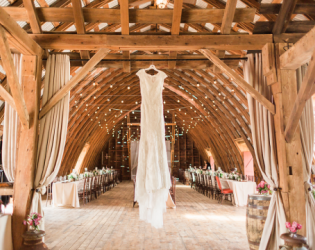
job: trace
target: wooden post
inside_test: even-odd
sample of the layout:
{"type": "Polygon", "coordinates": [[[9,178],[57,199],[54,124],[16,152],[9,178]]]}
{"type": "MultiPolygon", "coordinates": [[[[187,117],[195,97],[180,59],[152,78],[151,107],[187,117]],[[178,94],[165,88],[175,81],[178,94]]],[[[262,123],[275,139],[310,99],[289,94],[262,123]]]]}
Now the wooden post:
{"type": "Polygon", "coordinates": [[[26,231],[26,227],[22,223],[30,211],[30,208],[33,191],[32,191],[34,180],[35,165],[36,161],[37,145],[38,125],[39,99],[41,80],[41,75],[42,63],[41,56],[23,56],[22,71],[22,86],[25,102],[29,116],[29,128],[21,127],[19,139],[18,157],[17,161],[14,190],[14,204],[13,215],[12,232],[14,249],[20,249],[22,242],[22,234],[26,231]]]}
{"type": "Polygon", "coordinates": [[[274,117],[274,122],[275,126],[278,161],[281,193],[287,220],[291,222],[296,221],[304,226],[300,232],[304,236],[306,236],[306,219],[305,202],[304,179],[302,168],[302,150],[300,134],[299,130],[296,132],[291,142],[287,143],[284,136],[284,129],[287,123],[293,108],[294,102],[297,96],[297,89],[296,70],[280,70],[280,55],[284,53],[284,47],[288,44],[276,44],[274,51],[268,43],[269,49],[263,49],[264,75],[269,73],[264,71],[267,67],[272,73],[277,72],[277,77],[272,77],[278,81],[274,83],[270,82],[275,102],[276,109],[276,113],[274,117]],[[275,66],[269,65],[270,59],[268,59],[272,53],[275,58],[275,66]]]}
{"type": "Polygon", "coordinates": [[[173,122],[171,136],[172,136],[171,141],[171,176],[175,175],[174,174],[173,170],[174,168],[174,159],[175,143],[175,115],[173,112],[172,117],[172,124],[173,122]]]}

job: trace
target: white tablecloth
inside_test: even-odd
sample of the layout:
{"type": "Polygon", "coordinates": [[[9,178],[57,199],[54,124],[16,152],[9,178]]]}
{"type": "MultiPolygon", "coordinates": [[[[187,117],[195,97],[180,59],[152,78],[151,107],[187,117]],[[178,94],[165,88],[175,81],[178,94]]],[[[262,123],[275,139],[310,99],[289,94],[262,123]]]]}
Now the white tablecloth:
{"type": "Polygon", "coordinates": [[[13,250],[12,240],[11,221],[11,215],[0,215],[0,250],[13,250]]]}
{"type": "Polygon", "coordinates": [[[57,183],[53,183],[53,205],[54,207],[63,206],[71,206],[76,208],[80,207],[78,193],[78,186],[79,182],[77,180],[76,182],[71,182],[65,183],[59,182],[57,183]]]}
{"type": "Polygon", "coordinates": [[[235,205],[240,206],[246,206],[247,204],[248,195],[251,195],[256,193],[256,183],[247,181],[248,182],[241,182],[225,179],[220,179],[222,186],[222,188],[226,188],[226,187],[227,185],[229,189],[233,190],[234,198],[235,205]]]}

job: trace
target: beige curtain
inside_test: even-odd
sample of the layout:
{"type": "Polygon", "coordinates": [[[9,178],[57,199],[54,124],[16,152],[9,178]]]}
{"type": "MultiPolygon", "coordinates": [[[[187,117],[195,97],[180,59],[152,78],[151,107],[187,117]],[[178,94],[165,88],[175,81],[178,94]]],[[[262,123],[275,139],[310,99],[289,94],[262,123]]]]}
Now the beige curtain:
{"type": "MultiPolygon", "coordinates": [[[[275,135],[273,118],[269,111],[258,102],[252,98],[248,93],[247,95],[248,103],[252,136],[252,141],[258,166],[265,181],[270,185],[272,190],[275,190],[272,195],[267,217],[259,248],[260,250],[271,249],[278,249],[279,244],[284,243],[280,239],[280,235],[286,232],[285,223],[286,221],[284,209],[280,194],[277,190],[279,184],[278,179],[277,163],[275,141],[275,135]]],[[[248,60],[244,65],[244,77],[247,82],[268,99],[271,100],[271,91],[267,85],[262,70],[262,58],[261,54],[248,54],[248,60]]]]}
{"type": "MultiPolygon", "coordinates": [[[[2,163],[4,171],[7,177],[10,182],[14,182],[16,165],[17,160],[16,155],[17,157],[18,141],[18,134],[19,118],[17,113],[14,108],[12,108],[6,101],[5,103],[4,118],[3,133],[2,156],[2,163]]],[[[13,54],[12,56],[15,67],[17,71],[19,82],[21,85],[21,72],[22,54],[13,54]]]]}
{"type": "MultiPolygon", "coordinates": [[[[66,137],[68,123],[69,109],[69,102],[70,92],[65,97],[56,104],[40,121],[40,127],[36,165],[34,187],[36,191],[33,196],[31,208],[31,212],[37,212],[43,215],[41,196],[46,192],[46,186],[52,182],[57,175],[60,168],[62,157],[64,152],[66,137]]],[[[70,80],[70,65],[69,56],[63,55],[49,55],[46,66],[46,72],[42,102],[43,105],[70,80]]],[[[44,221],[39,227],[44,230],[44,221]]]]}
{"type": "MultiPolygon", "coordinates": [[[[310,249],[315,249],[315,201],[311,192],[312,186],[310,182],[309,182],[311,174],[312,162],[313,153],[314,149],[314,119],[312,97],[306,103],[305,107],[302,114],[300,121],[300,127],[302,150],[303,169],[304,175],[304,180],[306,196],[306,224],[307,238],[310,249]]],[[[306,64],[297,70],[297,83],[299,88],[302,82],[307,69],[306,64]]]]}

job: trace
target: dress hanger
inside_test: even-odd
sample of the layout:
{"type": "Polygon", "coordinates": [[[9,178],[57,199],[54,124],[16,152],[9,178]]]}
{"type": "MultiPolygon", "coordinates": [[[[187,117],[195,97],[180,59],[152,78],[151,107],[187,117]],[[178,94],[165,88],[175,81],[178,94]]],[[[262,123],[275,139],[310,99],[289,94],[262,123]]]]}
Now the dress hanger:
{"type": "Polygon", "coordinates": [[[145,69],[145,71],[154,70],[158,72],[160,71],[158,70],[157,69],[153,63],[149,66],[149,67],[145,69]]]}

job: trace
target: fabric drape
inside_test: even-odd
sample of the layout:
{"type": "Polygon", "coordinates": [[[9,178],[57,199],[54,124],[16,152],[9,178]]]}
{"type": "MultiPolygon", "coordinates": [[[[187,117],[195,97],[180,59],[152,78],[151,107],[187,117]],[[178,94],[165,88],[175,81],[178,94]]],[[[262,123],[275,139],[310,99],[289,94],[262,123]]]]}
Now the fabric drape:
{"type": "MultiPolygon", "coordinates": [[[[248,94],[247,95],[251,127],[252,137],[252,141],[258,166],[265,181],[270,185],[272,190],[277,189],[279,184],[278,179],[275,140],[275,134],[273,117],[268,110],[255,100],[248,94]]],[[[278,249],[278,246],[283,243],[280,237],[281,234],[286,232],[285,223],[286,221],[284,207],[280,195],[278,191],[274,191],[271,199],[267,217],[264,228],[259,248],[260,250],[271,249],[278,249]]],[[[261,54],[248,54],[248,60],[244,65],[244,77],[247,82],[268,99],[271,100],[271,92],[266,83],[266,81],[262,71],[262,58],[261,54]]]]}
{"type": "MultiPolygon", "coordinates": [[[[37,157],[35,175],[34,187],[36,191],[33,196],[31,208],[31,212],[35,212],[39,213],[43,216],[41,196],[47,191],[45,187],[53,181],[57,175],[59,171],[63,154],[64,152],[67,130],[69,113],[69,102],[70,92],[65,97],[58,102],[40,121],[40,130],[39,135],[37,157]]],[[[42,102],[43,106],[47,103],[50,98],[64,86],[70,79],[70,65],[69,56],[65,55],[49,55],[46,66],[46,72],[42,102]]],[[[39,228],[44,229],[44,223],[43,221],[39,228]]]]}
{"type": "MultiPolygon", "coordinates": [[[[307,238],[310,249],[315,249],[315,201],[311,192],[312,186],[310,182],[309,182],[311,175],[312,162],[314,147],[314,119],[312,97],[307,101],[304,109],[299,123],[300,127],[300,131],[302,148],[302,160],[303,166],[304,180],[306,200],[306,226],[307,238]]],[[[308,66],[304,65],[297,70],[297,84],[299,89],[302,82],[306,72],[308,66]]]]}
{"type": "MultiPolygon", "coordinates": [[[[6,102],[5,103],[3,131],[2,156],[2,163],[4,171],[9,181],[9,182],[13,182],[15,177],[15,173],[17,158],[18,141],[18,136],[19,118],[17,113],[15,109],[6,102]]],[[[21,75],[22,58],[22,54],[12,54],[13,60],[16,70],[20,85],[21,84],[22,74],[21,75]]]]}
{"type": "Polygon", "coordinates": [[[139,141],[131,141],[130,144],[130,152],[131,170],[131,176],[132,178],[136,176],[138,163],[139,145],[139,141]]]}

